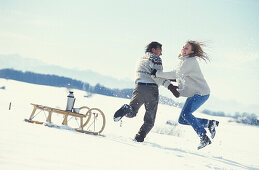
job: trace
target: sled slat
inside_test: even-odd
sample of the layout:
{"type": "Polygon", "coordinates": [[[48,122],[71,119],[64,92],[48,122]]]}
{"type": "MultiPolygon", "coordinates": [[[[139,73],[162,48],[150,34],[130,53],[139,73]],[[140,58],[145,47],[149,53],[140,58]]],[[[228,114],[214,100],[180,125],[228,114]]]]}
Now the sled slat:
{"type": "Polygon", "coordinates": [[[30,123],[43,124],[45,122],[35,121],[27,119],[25,119],[23,120],[30,123]]]}
{"type": "MultiPolygon", "coordinates": [[[[23,120],[30,123],[43,124],[44,124],[44,122],[36,121],[31,119],[34,119],[37,109],[48,112],[48,117],[47,115],[46,122],[48,123],[52,123],[52,117],[53,113],[62,114],[64,115],[63,122],[62,120],[62,125],[68,125],[68,116],[80,118],[79,123],[79,128],[72,128],[75,130],[82,133],[96,135],[101,135],[99,134],[103,131],[105,124],[105,118],[103,113],[100,109],[96,108],[93,108],[91,109],[86,106],[83,106],[78,109],[87,109],[86,114],[76,113],[69,111],[63,110],[41,105],[31,103],[31,104],[34,107],[29,119],[25,119],[23,120]],[[95,128],[93,132],[91,130],[89,131],[82,130],[89,122],[91,118],[91,115],[96,113],[92,113],[92,111],[96,111],[100,113],[103,117],[103,121],[104,120],[100,130],[99,131],[95,131],[95,128]],[[87,121],[83,122],[83,120],[85,117],[87,121]]],[[[61,126],[55,125],[50,125],[50,127],[59,127],[61,126]]],[[[49,126],[48,124],[45,125],[49,126]]]]}

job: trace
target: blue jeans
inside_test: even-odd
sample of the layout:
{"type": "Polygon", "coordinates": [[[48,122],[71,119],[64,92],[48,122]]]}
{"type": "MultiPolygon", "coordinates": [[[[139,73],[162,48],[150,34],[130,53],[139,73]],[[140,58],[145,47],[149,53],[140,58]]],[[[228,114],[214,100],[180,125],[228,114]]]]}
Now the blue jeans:
{"type": "Polygon", "coordinates": [[[179,118],[178,121],[181,124],[187,125],[191,125],[196,132],[200,137],[206,134],[206,130],[203,128],[207,128],[208,126],[209,120],[207,119],[203,119],[194,117],[192,113],[198,109],[209,97],[209,95],[205,95],[203,96],[196,94],[194,96],[190,97],[188,97],[183,107],[179,118]]]}

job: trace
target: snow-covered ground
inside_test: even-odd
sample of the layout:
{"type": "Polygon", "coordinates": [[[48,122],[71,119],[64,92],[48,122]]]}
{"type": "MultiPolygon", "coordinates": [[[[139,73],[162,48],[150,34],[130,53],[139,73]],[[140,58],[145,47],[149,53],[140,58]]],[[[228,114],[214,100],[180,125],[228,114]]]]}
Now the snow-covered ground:
{"type": "MultiPolygon", "coordinates": [[[[0,79],[0,87],[5,86],[7,89],[0,89],[0,170],[7,170],[13,169],[26,170],[50,169],[55,170],[75,170],[86,169],[97,170],[114,169],[132,170],[138,169],[142,170],[191,169],[259,169],[259,128],[257,127],[228,122],[229,118],[217,117],[208,116],[197,112],[196,116],[219,120],[221,125],[217,128],[216,137],[212,140],[212,144],[200,150],[197,150],[199,140],[192,127],[177,124],[169,125],[165,123],[168,121],[177,122],[180,110],[176,108],[165,105],[159,105],[155,126],[148,135],[144,143],[138,143],[131,141],[142,124],[144,112],[144,107],[140,109],[139,113],[136,118],[131,119],[123,118],[122,122],[113,123],[113,113],[123,104],[130,100],[99,95],[94,95],[89,98],[83,97],[87,94],[82,91],[75,90],[74,92],[76,99],[75,107],[86,106],[99,108],[106,114],[106,127],[102,134],[106,137],[100,136],[88,135],[70,130],[46,127],[46,126],[28,123],[23,120],[30,117],[33,107],[29,103],[34,103],[48,106],[56,108],[65,109],[66,103],[67,89],[46,86],[36,85],[10,80],[0,79]],[[9,110],[10,101],[12,104],[11,110],[9,110]]],[[[61,122],[56,122],[54,118],[52,122],[61,126],[61,122]]]]}

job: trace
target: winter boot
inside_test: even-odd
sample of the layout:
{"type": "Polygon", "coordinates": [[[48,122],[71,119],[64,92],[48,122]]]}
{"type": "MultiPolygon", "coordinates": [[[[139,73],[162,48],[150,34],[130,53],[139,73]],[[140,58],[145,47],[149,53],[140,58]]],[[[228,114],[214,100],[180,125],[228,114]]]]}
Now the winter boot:
{"type": "Polygon", "coordinates": [[[126,104],[124,104],[120,109],[115,112],[114,116],[114,120],[115,122],[119,121],[122,117],[129,113],[132,113],[133,112],[133,108],[130,106],[126,104]]]}
{"type": "Polygon", "coordinates": [[[134,141],[139,142],[143,142],[145,137],[146,137],[146,134],[143,132],[138,132],[138,134],[136,134],[134,141]]]}
{"type": "Polygon", "coordinates": [[[208,128],[211,134],[211,136],[212,140],[215,136],[216,132],[215,127],[218,127],[219,123],[218,121],[214,120],[210,120],[209,123],[208,128]]]}
{"type": "Polygon", "coordinates": [[[211,141],[207,135],[203,135],[205,136],[200,137],[200,145],[198,146],[198,150],[203,148],[208,145],[211,144],[211,141]]]}

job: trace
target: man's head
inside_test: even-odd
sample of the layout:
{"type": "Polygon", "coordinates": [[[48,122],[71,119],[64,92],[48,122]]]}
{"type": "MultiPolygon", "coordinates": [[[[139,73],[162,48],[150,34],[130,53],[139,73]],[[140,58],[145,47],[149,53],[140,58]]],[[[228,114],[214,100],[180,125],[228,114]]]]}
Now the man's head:
{"type": "Polygon", "coordinates": [[[162,44],[161,44],[157,42],[152,42],[146,46],[146,51],[144,52],[151,52],[157,55],[157,56],[161,56],[162,54],[162,44]]]}

